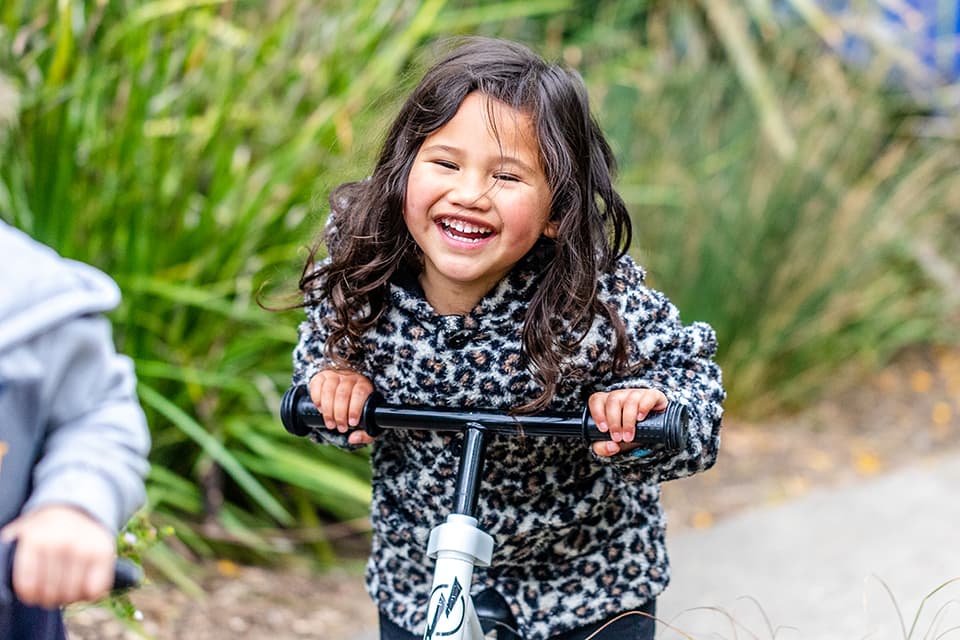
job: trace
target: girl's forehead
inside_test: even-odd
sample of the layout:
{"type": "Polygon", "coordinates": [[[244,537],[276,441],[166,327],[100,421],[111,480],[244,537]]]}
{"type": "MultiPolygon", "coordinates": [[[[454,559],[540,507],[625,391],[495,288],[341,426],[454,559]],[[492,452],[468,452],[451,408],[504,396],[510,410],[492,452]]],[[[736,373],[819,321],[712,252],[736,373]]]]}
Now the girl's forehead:
{"type": "Polygon", "coordinates": [[[468,94],[461,103],[461,109],[469,101],[475,101],[485,113],[488,118],[496,122],[506,119],[506,120],[521,122],[528,125],[532,119],[530,115],[527,111],[517,108],[493,96],[477,91],[468,94]]]}
{"type": "Polygon", "coordinates": [[[471,119],[476,121],[477,135],[481,133],[480,126],[497,137],[508,136],[523,139],[526,143],[538,146],[535,123],[531,113],[514,107],[492,96],[477,91],[468,94],[461,103],[454,118],[471,119]]]}

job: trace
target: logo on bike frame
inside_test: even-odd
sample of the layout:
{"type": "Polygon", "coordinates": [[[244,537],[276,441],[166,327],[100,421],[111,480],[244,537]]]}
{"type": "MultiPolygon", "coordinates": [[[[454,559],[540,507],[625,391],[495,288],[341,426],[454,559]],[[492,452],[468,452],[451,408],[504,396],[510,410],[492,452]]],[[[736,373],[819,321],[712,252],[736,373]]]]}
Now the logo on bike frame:
{"type": "Polygon", "coordinates": [[[430,602],[433,603],[436,597],[436,604],[433,608],[433,614],[427,625],[423,640],[431,640],[452,635],[460,630],[463,624],[465,616],[466,604],[462,587],[457,578],[455,577],[452,585],[441,584],[435,587],[431,594],[430,602]],[[448,593],[443,593],[445,589],[449,589],[448,593]]]}

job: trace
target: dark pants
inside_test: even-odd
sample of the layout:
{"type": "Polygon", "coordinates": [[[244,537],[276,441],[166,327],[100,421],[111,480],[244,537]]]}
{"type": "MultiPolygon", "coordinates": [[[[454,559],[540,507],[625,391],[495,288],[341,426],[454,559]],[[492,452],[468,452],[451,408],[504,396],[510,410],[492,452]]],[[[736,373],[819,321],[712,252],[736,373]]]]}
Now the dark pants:
{"type": "MultiPolygon", "coordinates": [[[[636,611],[641,612],[627,615],[619,614],[604,622],[595,623],[553,636],[549,640],[584,640],[603,626],[603,631],[596,636],[595,640],[653,640],[655,629],[655,601],[651,601],[636,611]]],[[[381,612],[380,617],[380,640],[421,640],[420,636],[413,635],[393,623],[381,612]]]]}
{"type": "Polygon", "coordinates": [[[61,612],[57,610],[49,610],[27,606],[17,601],[7,605],[0,605],[0,638],[7,640],[66,640],[66,635],[61,612]]]}

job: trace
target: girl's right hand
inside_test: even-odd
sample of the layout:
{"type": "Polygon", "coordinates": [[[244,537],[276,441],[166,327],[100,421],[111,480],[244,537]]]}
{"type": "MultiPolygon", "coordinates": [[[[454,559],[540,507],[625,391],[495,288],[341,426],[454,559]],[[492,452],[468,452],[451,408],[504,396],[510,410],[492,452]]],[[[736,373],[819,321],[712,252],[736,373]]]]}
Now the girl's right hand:
{"type": "MultiPolygon", "coordinates": [[[[326,428],[344,433],[358,425],[365,402],[373,391],[373,385],[365,376],[347,369],[325,369],[314,375],[309,382],[309,390],[311,399],[323,416],[326,428]]],[[[372,443],[374,439],[361,429],[350,432],[348,439],[349,444],[360,445],[372,443]]]]}

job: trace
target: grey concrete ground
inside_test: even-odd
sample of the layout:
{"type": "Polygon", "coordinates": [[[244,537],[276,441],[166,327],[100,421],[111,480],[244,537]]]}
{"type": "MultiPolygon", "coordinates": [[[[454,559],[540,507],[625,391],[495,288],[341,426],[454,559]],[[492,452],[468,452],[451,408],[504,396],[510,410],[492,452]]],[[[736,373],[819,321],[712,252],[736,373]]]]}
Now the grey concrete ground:
{"type": "Polygon", "coordinates": [[[736,638],[826,640],[959,638],[960,616],[960,457],[954,454],[844,488],[814,493],[787,504],[745,512],[703,530],[686,530],[667,536],[673,571],[673,583],[659,601],[658,616],[686,634],[661,627],[658,638],[736,638]],[[910,628],[923,600],[940,585],[954,578],[959,579],[928,598],[912,634],[910,628]]]}
{"type": "MultiPolygon", "coordinates": [[[[673,570],[672,584],[658,602],[658,618],[670,624],[659,626],[658,640],[696,639],[701,640],[925,640],[960,638],[960,453],[951,455],[842,488],[819,491],[789,503],[747,511],[702,530],[688,529],[667,536],[673,570]],[[941,585],[955,578],[959,580],[933,593],[941,585]]],[[[378,633],[367,630],[355,640],[376,640],[378,633]]]]}

